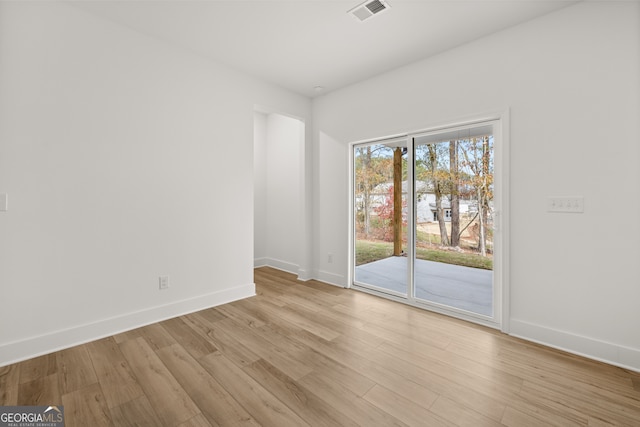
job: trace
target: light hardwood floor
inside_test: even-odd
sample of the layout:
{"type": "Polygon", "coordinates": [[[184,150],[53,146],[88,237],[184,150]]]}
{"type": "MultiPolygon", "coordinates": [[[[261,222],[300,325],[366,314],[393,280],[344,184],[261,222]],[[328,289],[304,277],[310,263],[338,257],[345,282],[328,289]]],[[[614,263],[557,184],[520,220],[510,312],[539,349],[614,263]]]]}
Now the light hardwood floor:
{"type": "Polygon", "coordinates": [[[640,375],[509,337],[496,331],[381,299],[367,294],[310,281],[298,283],[292,275],[264,267],[254,272],[258,296],[152,325],[0,369],[0,405],[64,405],[67,426],[216,426],[220,425],[307,426],[604,426],[615,425],[640,426],[640,375]]]}

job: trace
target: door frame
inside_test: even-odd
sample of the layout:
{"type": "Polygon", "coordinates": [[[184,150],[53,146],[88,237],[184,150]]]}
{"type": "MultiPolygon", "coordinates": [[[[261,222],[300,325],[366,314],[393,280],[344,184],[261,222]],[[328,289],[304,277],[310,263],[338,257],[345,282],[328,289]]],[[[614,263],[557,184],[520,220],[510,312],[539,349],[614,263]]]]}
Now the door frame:
{"type": "MultiPolygon", "coordinates": [[[[498,329],[505,333],[509,332],[510,307],[509,254],[509,229],[510,216],[509,183],[510,166],[509,147],[509,109],[435,125],[416,131],[365,140],[356,141],[349,143],[348,168],[349,173],[348,230],[348,278],[347,287],[380,296],[409,305],[498,329]],[[354,146],[374,143],[397,139],[406,139],[408,148],[407,209],[414,216],[414,137],[420,135],[484,124],[493,124],[494,148],[494,199],[495,213],[494,224],[493,295],[494,317],[490,318],[461,310],[433,304],[427,304],[414,298],[413,293],[414,262],[408,262],[408,294],[406,298],[360,286],[354,283],[355,273],[355,217],[353,196],[354,192],[354,146]]],[[[408,222],[407,243],[408,258],[415,259],[415,225],[413,220],[408,222]]]]}

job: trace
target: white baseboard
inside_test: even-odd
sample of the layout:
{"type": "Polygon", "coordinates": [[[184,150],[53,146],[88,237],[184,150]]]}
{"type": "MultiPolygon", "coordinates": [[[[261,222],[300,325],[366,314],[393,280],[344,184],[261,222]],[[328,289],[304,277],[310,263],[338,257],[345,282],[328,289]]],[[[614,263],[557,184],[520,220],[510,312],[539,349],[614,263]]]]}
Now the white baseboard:
{"type": "Polygon", "coordinates": [[[318,270],[315,275],[316,279],[325,283],[340,287],[347,287],[347,280],[345,276],[329,272],[322,270],[318,270]]]}
{"type": "Polygon", "coordinates": [[[50,333],[0,345],[0,367],[42,355],[68,348],[168,319],[249,297],[255,295],[255,283],[245,285],[175,302],[170,304],[150,308],[50,333]]]}
{"type": "Polygon", "coordinates": [[[299,266],[297,264],[268,257],[254,259],[254,268],[265,267],[269,267],[273,268],[290,273],[298,275],[299,270],[299,266]]]}
{"type": "Polygon", "coordinates": [[[258,268],[268,266],[268,258],[264,257],[260,257],[262,258],[254,258],[254,268],[258,268]]]}
{"type": "Polygon", "coordinates": [[[603,362],[633,371],[640,372],[640,350],[583,336],[578,335],[563,331],[552,329],[546,327],[514,319],[510,319],[510,335],[585,357],[603,362]]]}
{"type": "Polygon", "coordinates": [[[274,268],[297,275],[298,269],[299,271],[299,266],[296,264],[272,258],[268,258],[267,265],[274,268]]]}
{"type": "Polygon", "coordinates": [[[303,269],[299,269],[297,274],[298,276],[298,280],[303,281],[308,281],[314,279],[314,278],[308,270],[303,269]]]}

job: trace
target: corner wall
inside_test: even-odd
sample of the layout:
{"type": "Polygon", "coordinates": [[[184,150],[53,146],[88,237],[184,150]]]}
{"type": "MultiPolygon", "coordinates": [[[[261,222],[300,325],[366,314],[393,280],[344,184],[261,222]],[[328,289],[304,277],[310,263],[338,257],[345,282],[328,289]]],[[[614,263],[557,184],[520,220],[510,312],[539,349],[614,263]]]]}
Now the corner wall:
{"type": "Polygon", "coordinates": [[[638,274],[640,227],[635,219],[640,208],[640,143],[640,80],[640,5],[636,2],[583,2],[449,51],[429,59],[393,71],[314,100],[314,250],[317,255],[315,267],[317,277],[342,285],[347,285],[347,226],[348,204],[347,150],[349,142],[423,129],[490,112],[510,111],[510,263],[510,332],[518,336],[640,371],[640,322],[638,274]],[[585,214],[554,214],[546,212],[548,196],[585,196],[585,214]],[[334,253],[334,263],[325,262],[327,253],[334,253]]]}
{"type": "Polygon", "coordinates": [[[265,113],[255,112],[254,136],[255,150],[255,184],[254,188],[255,212],[254,216],[255,232],[254,267],[269,266],[298,275],[304,261],[301,256],[304,252],[304,247],[310,243],[304,240],[303,228],[305,211],[302,201],[306,198],[304,185],[306,178],[304,161],[305,143],[305,126],[302,121],[276,113],[265,113]]]}
{"type": "Polygon", "coordinates": [[[310,100],[264,83],[59,2],[0,2],[0,192],[9,194],[9,210],[0,214],[0,366],[188,312],[253,295],[253,109],[256,104],[266,105],[309,120],[310,100]],[[158,291],[158,279],[162,275],[170,276],[170,289],[158,291]]]}

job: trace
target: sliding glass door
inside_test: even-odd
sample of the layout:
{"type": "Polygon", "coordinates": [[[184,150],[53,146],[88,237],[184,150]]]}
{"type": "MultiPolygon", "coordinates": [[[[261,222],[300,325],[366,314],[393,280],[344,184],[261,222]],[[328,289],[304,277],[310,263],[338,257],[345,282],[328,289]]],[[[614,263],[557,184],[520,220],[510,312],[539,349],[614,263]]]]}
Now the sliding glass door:
{"type": "Polygon", "coordinates": [[[496,166],[495,157],[497,120],[409,135],[405,137],[353,145],[353,287],[403,300],[411,304],[494,323],[499,323],[500,285],[494,274],[496,247],[495,235],[497,214],[501,207],[496,195],[496,166]]]}

